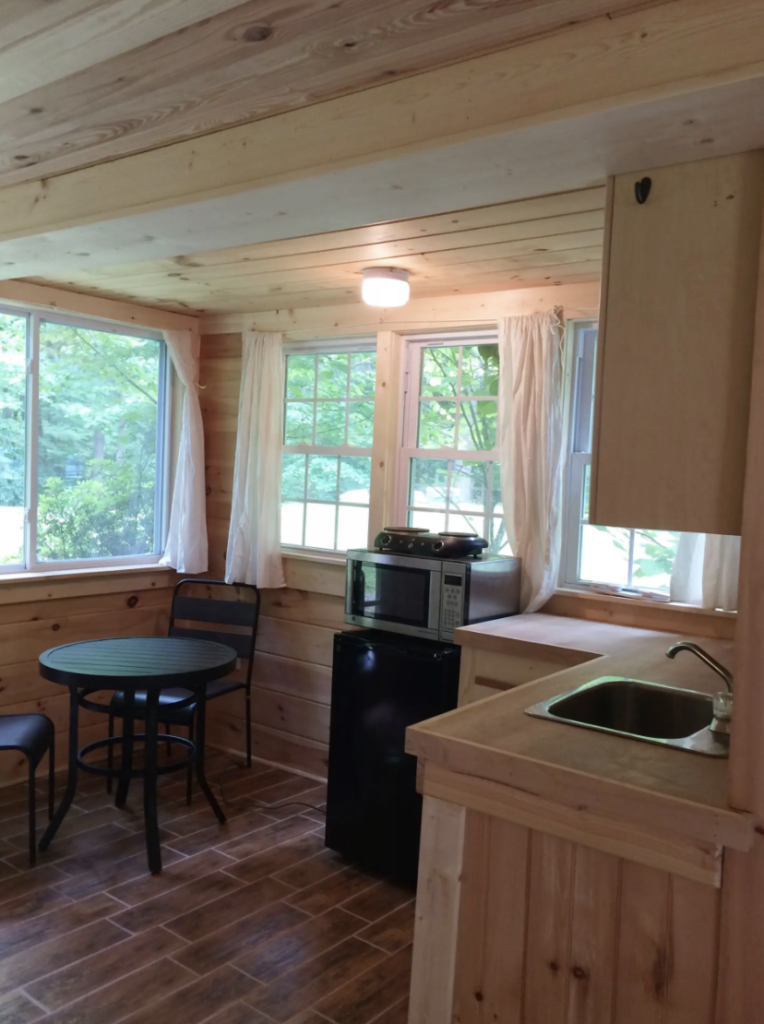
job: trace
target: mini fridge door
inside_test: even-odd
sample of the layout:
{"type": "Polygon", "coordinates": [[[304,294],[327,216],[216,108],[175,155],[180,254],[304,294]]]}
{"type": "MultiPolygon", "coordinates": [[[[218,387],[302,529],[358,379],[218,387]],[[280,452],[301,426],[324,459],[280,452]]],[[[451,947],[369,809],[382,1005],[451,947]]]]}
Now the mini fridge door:
{"type": "Polygon", "coordinates": [[[411,882],[416,881],[422,801],[416,790],[416,759],[405,753],[405,729],[411,725],[457,707],[460,649],[452,645],[368,630],[335,635],[334,651],[327,812],[326,845],[349,858],[392,877],[411,882]]]}

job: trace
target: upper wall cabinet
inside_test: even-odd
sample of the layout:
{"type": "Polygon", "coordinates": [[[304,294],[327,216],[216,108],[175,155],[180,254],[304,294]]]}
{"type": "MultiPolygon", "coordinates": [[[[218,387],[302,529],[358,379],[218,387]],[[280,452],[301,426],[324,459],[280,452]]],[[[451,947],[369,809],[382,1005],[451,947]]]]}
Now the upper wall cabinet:
{"type": "Polygon", "coordinates": [[[610,181],[597,376],[594,449],[589,519],[594,524],[727,534],[740,534],[764,179],[764,153],[758,151],[617,176],[610,181]],[[639,203],[634,186],[645,177],[651,181],[648,197],[639,203]]]}

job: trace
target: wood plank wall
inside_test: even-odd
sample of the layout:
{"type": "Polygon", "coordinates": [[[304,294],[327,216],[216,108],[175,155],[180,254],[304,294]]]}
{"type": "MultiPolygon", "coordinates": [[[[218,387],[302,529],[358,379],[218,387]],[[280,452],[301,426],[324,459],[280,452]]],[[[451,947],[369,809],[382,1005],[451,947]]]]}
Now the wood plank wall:
{"type": "MultiPolygon", "coordinates": [[[[259,758],[324,778],[327,767],[332,649],[334,633],[343,627],[344,566],[322,564],[299,559],[285,559],[287,589],[263,591],[252,691],[253,749],[259,758]]],[[[224,575],[232,490],[241,367],[241,334],[202,335],[200,382],[202,386],[201,401],[205,432],[208,526],[210,547],[210,576],[221,580],[224,575]]],[[[208,713],[209,742],[224,749],[243,751],[245,747],[244,700],[239,692],[211,703],[208,713]]]]}
{"type": "MultiPolygon", "coordinates": [[[[108,573],[84,576],[67,574],[58,579],[3,581],[0,591],[0,714],[40,712],[47,714],[55,723],[57,768],[65,769],[68,738],[68,691],[40,678],[37,659],[45,649],[70,642],[114,636],[160,635],[166,632],[175,574],[172,570],[149,570],[141,573],[108,573]]],[[[0,752],[0,787],[26,777],[26,760],[15,752],[0,752]]],[[[80,746],[107,734],[106,716],[81,710],[80,727],[80,746]]],[[[40,766],[40,773],[47,771],[47,758],[40,766]]]]}

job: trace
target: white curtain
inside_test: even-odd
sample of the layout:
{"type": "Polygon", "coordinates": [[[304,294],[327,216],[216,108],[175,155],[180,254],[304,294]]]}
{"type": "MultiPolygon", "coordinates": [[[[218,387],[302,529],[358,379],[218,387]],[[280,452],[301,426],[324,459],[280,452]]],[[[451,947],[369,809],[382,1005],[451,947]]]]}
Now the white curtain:
{"type": "Polygon", "coordinates": [[[738,582],[740,555],[740,537],[686,533],[681,533],[671,576],[670,591],[671,600],[710,609],[729,611],[737,611],[738,582]]]}
{"type": "Polygon", "coordinates": [[[180,572],[194,574],[205,572],[208,567],[208,551],[203,423],[198,391],[200,339],[198,333],[188,330],[164,331],[164,339],[176,371],[184,388],[181,431],[167,540],[160,564],[172,566],[180,572]]]}
{"type": "Polygon", "coordinates": [[[232,503],[225,577],[227,583],[250,583],[259,587],[274,588],[285,586],[280,549],[281,460],[283,439],[284,365],[281,334],[246,331],[243,335],[242,369],[232,503]]]}
{"type": "Polygon", "coordinates": [[[550,311],[527,316],[506,318],[499,321],[499,445],[502,495],[506,527],[512,552],[522,559],[521,609],[528,613],[538,610],[556,589],[560,561],[563,450],[563,375],[562,324],[557,312],[550,311]]]}

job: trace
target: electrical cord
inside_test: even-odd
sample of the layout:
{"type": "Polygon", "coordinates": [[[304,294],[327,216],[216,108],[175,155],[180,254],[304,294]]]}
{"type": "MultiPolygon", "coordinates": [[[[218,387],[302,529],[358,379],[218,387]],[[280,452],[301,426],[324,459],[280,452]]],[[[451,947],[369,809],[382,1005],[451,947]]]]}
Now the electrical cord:
{"type": "Polygon", "coordinates": [[[219,781],[214,781],[209,784],[218,789],[221,801],[226,807],[239,807],[259,809],[267,813],[270,810],[278,810],[291,807],[307,808],[321,815],[325,814],[323,809],[305,801],[293,800],[275,804],[268,804],[253,797],[231,798],[227,795],[223,783],[219,781]]]}

